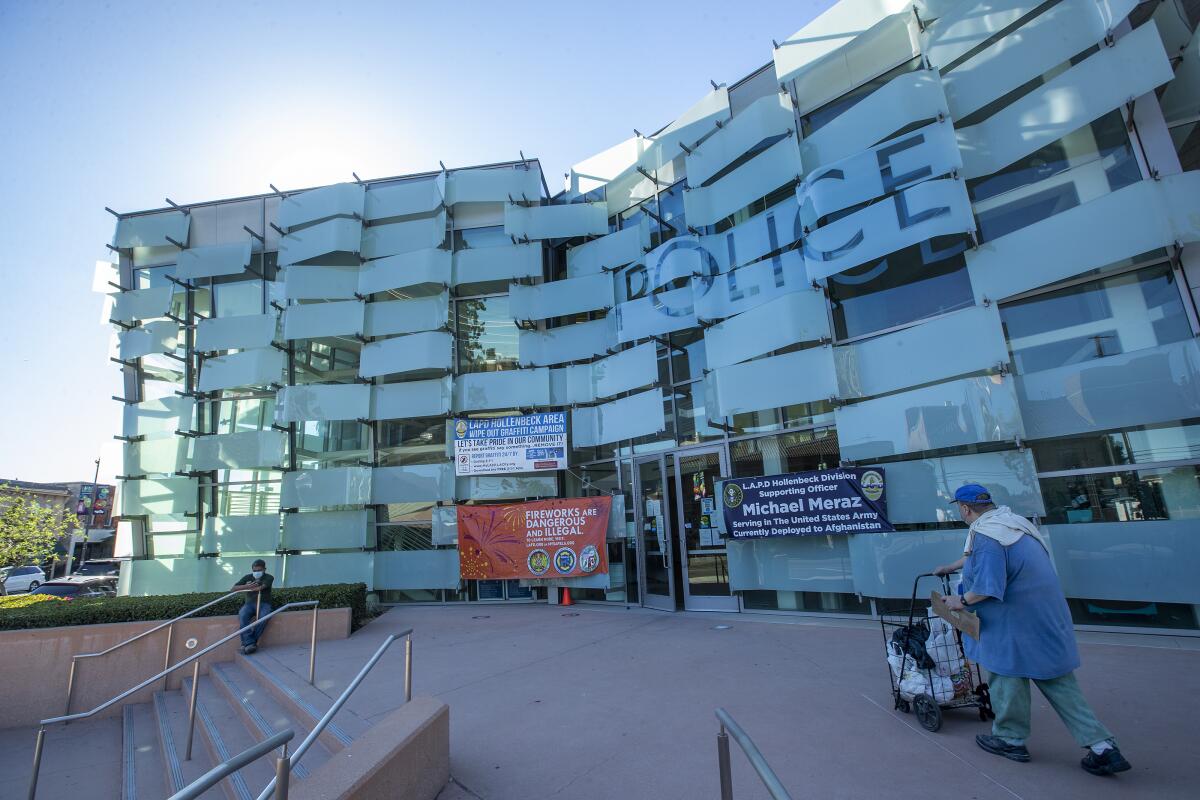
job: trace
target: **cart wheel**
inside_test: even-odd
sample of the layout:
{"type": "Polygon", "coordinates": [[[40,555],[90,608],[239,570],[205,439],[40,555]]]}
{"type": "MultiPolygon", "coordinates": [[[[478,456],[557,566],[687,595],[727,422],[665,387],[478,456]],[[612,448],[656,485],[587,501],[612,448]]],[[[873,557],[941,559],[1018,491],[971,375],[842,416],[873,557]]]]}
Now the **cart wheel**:
{"type": "Polygon", "coordinates": [[[919,694],[914,698],[913,705],[918,720],[922,727],[932,732],[938,731],[942,724],[942,717],[941,710],[935,700],[927,694],[919,694]]]}
{"type": "Polygon", "coordinates": [[[911,712],[911,704],[906,700],[900,700],[897,704],[897,708],[902,712],[907,714],[911,712]]]}

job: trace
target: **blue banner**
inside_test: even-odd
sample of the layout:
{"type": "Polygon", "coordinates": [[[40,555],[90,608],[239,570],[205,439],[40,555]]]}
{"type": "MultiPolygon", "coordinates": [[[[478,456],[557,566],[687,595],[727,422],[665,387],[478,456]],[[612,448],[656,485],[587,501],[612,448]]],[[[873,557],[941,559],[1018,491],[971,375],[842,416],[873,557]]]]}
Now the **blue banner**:
{"type": "Polygon", "coordinates": [[[895,529],[887,520],[883,468],[844,468],[748,478],[725,479],[721,487],[722,509],[726,530],[733,539],[769,537],[890,532],[895,529]]]}

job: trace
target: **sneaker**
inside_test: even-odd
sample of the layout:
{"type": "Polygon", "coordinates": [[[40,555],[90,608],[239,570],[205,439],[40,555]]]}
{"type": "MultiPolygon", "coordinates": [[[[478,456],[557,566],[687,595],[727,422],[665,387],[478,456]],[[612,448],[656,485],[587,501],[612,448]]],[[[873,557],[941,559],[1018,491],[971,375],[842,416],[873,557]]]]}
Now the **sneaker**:
{"type": "Polygon", "coordinates": [[[1032,759],[1025,745],[1011,745],[1002,738],[992,735],[979,734],[975,737],[977,744],[986,751],[1019,762],[1027,762],[1032,759]]]}
{"type": "Polygon", "coordinates": [[[1098,755],[1089,749],[1086,756],[1081,760],[1081,768],[1094,775],[1109,775],[1130,770],[1132,765],[1125,759],[1117,748],[1113,747],[1098,755]]]}
{"type": "Polygon", "coordinates": [[[242,652],[247,655],[253,654],[257,650],[257,646],[253,644],[245,646],[242,650],[242,652]]]}

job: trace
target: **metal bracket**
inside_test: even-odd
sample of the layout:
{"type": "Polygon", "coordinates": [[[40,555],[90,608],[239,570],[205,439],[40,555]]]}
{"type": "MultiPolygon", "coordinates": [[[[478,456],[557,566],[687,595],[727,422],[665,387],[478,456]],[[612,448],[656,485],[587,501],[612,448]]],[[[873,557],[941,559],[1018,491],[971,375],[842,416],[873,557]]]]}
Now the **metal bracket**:
{"type": "Polygon", "coordinates": [[[164,198],[165,202],[175,209],[181,212],[185,215],[190,215],[190,210],[177,204],[168,197],[164,198]]]}
{"type": "Polygon", "coordinates": [[[247,225],[242,225],[243,229],[253,237],[261,242],[265,244],[265,237],[251,229],[247,225]]]}

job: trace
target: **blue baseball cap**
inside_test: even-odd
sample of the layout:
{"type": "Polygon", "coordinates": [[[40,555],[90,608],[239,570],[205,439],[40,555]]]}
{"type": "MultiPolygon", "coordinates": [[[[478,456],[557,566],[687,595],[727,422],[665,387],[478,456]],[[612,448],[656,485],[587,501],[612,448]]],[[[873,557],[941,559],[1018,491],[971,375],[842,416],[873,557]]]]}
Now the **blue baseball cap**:
{"type": "Polygon", "coordinates": [[[972,483],[963,485],[956,490],[953,498],[952,503],[983,503],[992,502],[992,498],[989,492],[984,486],[972,483]]]}

